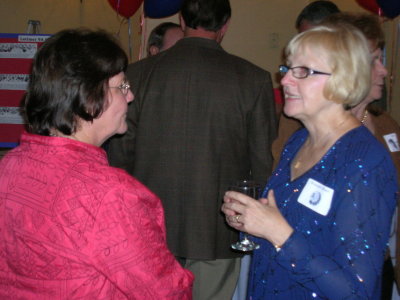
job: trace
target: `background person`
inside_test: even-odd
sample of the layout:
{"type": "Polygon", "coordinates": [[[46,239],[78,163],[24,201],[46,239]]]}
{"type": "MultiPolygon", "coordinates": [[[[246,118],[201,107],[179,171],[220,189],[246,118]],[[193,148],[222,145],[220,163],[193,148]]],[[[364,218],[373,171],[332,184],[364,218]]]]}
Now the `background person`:
{"type": "Polygon", "coordinates": [[[112,135],[124,133],[127,129],[126,116],[128,105],[134,98],[124,73],[128,61],[125,53],[111,36],[102,31],[74,30],[64,30],[49,38],[41,47],[35,57],[25,103],[25,110],[28,132],[22,135],[20,146],[10,151],[0,162],[0,236],[0,299],[38,299],[42,300],[69,299],[191,299],[192,274],[182,268],[168,249],[166,243],[163,209],[160,200],[144,186],[124,171],[109,166],[101,144],[112,135]]]}
{"type": "Polygon", "coordinates": [[[337,299],[354,298],[379,299],[382,267],[393,212],[396,204],[398,187],[395,168],[388,152],[348,109],[363,100],[370,90],[371,68],[371,57],[366,39],[360,31],[347,24],[337,26],[313,28],[296,36],[290,41],[286,51],[288,66],[280,67],[285,75],[281,80],[285,96],[284,113],[300,120],[306,127],[295,133],[286,144],[280,161],[264,190],[263,197],[269,197],[258,201],[236,192],[226,192],[222,209],[229,224],[233,227],[256,236],[255,240],[261,247],[253,252],[248,291],[248,299],[337,299]]]}
{"type": "Polygon", "coordinates": [[[296,20],[295,26],[298,32],[302,32],[318,25],[328,16],[341,12],[334,2],[322,0],[317,0],[319,1],[314,1],[309,4],[305,7],[303,9],[298,16],[296,20]]]}
{"type": "Polygon", "coordinates": [[[195,274],[194,299],[231,299],[238,278],[241,254],[232,251],[230,245],[238,240],[238,232],[227,225],[219,209],[225,192],[235,180],[251,177],[261,183],[265,183],[271,171],[272,163],[271,153],[265,150],[270,148],[276,131],[274,100],[271,78],[269,73],[245,60],[225,52],[220,44],[228,27],[231,11],[229,0],[184,0],[181,9],[181,24],[186,36],[168,50],[128,66],[127,76],[134,84],[135,101],[130,105],[128,115],[128,132],[120,138],[114,138],[110,143],[110,159],[113,164],[126,169],[154,191],[162,200],[166,213],[167,238],[169,247],[185,266],[195,274]]]}
{"type": "MultiPolygon", "coordinates": [[[[385,147],[389,152],[395,165],[399,179],[400,171],[400,150],[397,146],[399,141],[400,133],[400,128],[398,124],[390,115],[375,104],[375,100],[381,99],[385,83],[385,78],[388,72],[383,64],[384,34],[378,17],[371,14],[355,13],[340,13],[326,18],[325,22],[329,24],[345,23],[349,23],[361,30],[367,39],[369,44],[369,48],[373,58],[371,78],[371,89],[367,96],[356,106],[351,111],[361,122],[385,147]]],[[[393,299],[400,299],[398,293],[400,269],[398,262],[400,261],[400,241],[397,237],[400,231],[398,227],[400,225],[397,214],[394,219],[395,223],[391,233],[390,246],[390,253],[385,261],[382,282],[383,287],[381,299],[391,299],[394,278],[391,256],[395,267],[396,278],[393,299]]]]}
{"type": "Polygon", "coordinates": [[[183,32],[179,24],[171,22],[164,22],[155,27],[151,32],[148,39],[147,54],[148,56],[152,56],[157,54],[162,51],[166,50],[173,46],[179,40],[184,36],[183,32]]]}
{"type": "MultiPolygon", "coordinates": [[[[374,60],[370,93],[360,104],[352,109],[353,114],[375,135],[375,137],[384,144],[391,154],[397,170],[397,174],[400,174],[400,153],[398,147],[394,147],[389,141],[394,141],[398,145],[400,128],[396,121],[386,112],[385,112],[373,103],[376,99],[381,99],[387,73],[387,71],[382,62],[383,58],[384,40],[383,32],[380,25],[379,19],[375,16],[368,14],[347,14],[343,13],[328,19],[326,21],[334,23],[338,22],[351,22],[363,31],[369,41],[371,50],[374,60]]],[[[399,221],[397,216],[392,233],[390,245],[393,264],[395,264],[396,282],[393,299],[399,299],[398,288],[399,287],[398,280],[400,268],[397,262],[400,257],[400,253],[397,236],[399,231],[399,221]]],[[[390,299],[392,292],[393,272],[392,263],[388,255],[385,265],[382,282],[384,287],[383,290],[382,299],[390,299]]]]}

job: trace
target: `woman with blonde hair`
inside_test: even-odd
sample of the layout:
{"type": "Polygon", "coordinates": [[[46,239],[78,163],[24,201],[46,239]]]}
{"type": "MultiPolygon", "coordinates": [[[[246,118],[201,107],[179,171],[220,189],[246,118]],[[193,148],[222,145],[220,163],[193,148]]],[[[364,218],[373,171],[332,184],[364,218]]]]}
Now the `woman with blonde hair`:
{"type": "Polygon", "coordinates": [[[280,70],[284,75],[281,82],[284,88],[285,101],[284,110],[285,114],[301,121],[305,128],[298,131],[290,138],[284,149],[279,163],[268,183],[259,201],[233,191],[226,192],[222,209],[230,226],[253,235],[260,248],[253,253],[248,290],[248,299],[334,299],[357,298],[379,299],[380,295],[380,280],[382,265],[398,188],[395,168],[388,152],[349,110],[366,97],[370,89],[371,69],[372,60],[366,39],[360,31],[347,23],[335,26],[322,26],[311,29],[294,37],[286,48],[287,66],[281,66],[280,70]]]}

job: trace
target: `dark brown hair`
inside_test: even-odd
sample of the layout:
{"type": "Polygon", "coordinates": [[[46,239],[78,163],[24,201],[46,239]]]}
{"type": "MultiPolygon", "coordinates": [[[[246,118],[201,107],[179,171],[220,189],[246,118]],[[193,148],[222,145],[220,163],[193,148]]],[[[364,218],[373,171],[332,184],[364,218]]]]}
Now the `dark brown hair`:
{"type": "Polygon", "coordinates": [[[374,15],[365,13],[339,13],[330,16],[326,18],[323,22],[323,24],[335,24],[346,23],[350,24],[354,26],[361,31],[370,43],[374,50],[378,48],[383,48],[385,43],[384,40],[384,34],[378,17],[374,15]]]}
{"type": "Polygon", "coordinates": [[[126,70],[128,60],[125,53],[114,38],[104,31],[92,31],[84,29],[62,30],[48,39],[41,47],[34,58],[31,75],[25,102],[25,115],[27,123],[27,131],[42,135],[49,135],[52,128],[66,135],[75,133],[80,119],[91,121],[101,115],[106,106],[105,99],[106,88],[108,84],[108,80],[119,73],[126,70]]]}

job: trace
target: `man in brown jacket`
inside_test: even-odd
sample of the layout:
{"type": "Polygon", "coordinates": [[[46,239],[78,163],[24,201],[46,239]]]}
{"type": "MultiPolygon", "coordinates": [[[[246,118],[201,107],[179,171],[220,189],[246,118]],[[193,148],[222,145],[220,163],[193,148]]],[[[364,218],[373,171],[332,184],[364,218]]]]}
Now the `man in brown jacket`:
{"type": "Polygon", "coordinates": [[[230,244],[238,240],[238,232],[228,227],[220,211],[223,195],[231,183],[239,179],[252,178],[263,185],[270,174],[272,165],[271,144],[275,137],[276,125],[272,86],[270,74],[247,61],[224,51],[220,44],[227,29],[231,13],[229,0],[184,0],[181,10],[181,25],[185,34],[173,47],[154,56],[134,63],[128,68],[127,75],[136,97],[128,111],[129,132],[122,137],[111,141],[109,150],[111,163],[127,170],[145,184],[161,198],[165,210],[168,246],[179,260],[195,274],[194,299],[231,299],[238,278],[241,254],[231,251],[230,244]]]}

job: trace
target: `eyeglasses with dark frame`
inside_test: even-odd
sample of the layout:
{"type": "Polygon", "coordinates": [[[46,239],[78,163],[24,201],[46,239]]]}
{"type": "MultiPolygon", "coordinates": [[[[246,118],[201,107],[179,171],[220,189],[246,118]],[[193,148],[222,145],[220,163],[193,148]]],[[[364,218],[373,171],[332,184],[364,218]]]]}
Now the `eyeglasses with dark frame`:
{"type": "Polygon", "coordinates": [[[128,81],[124,81],[124,82],[120,84],[121,85],[115,87],[111,86],[108,88],[118,88],[121,92],[123,95],[127,95],[130,88],[131,87],[128,81]]]}
{"type": "Polygon", "coordinates": [[[295,78],[302,79],[306,78],[311,75],[331,75],[331,73],[328,73],[314,70],[304,66],[289,67],[285,65],[280,65],[279,67],[279,71],[283,77],[290,69],[292,72],[292,74],[295,78]]]}

